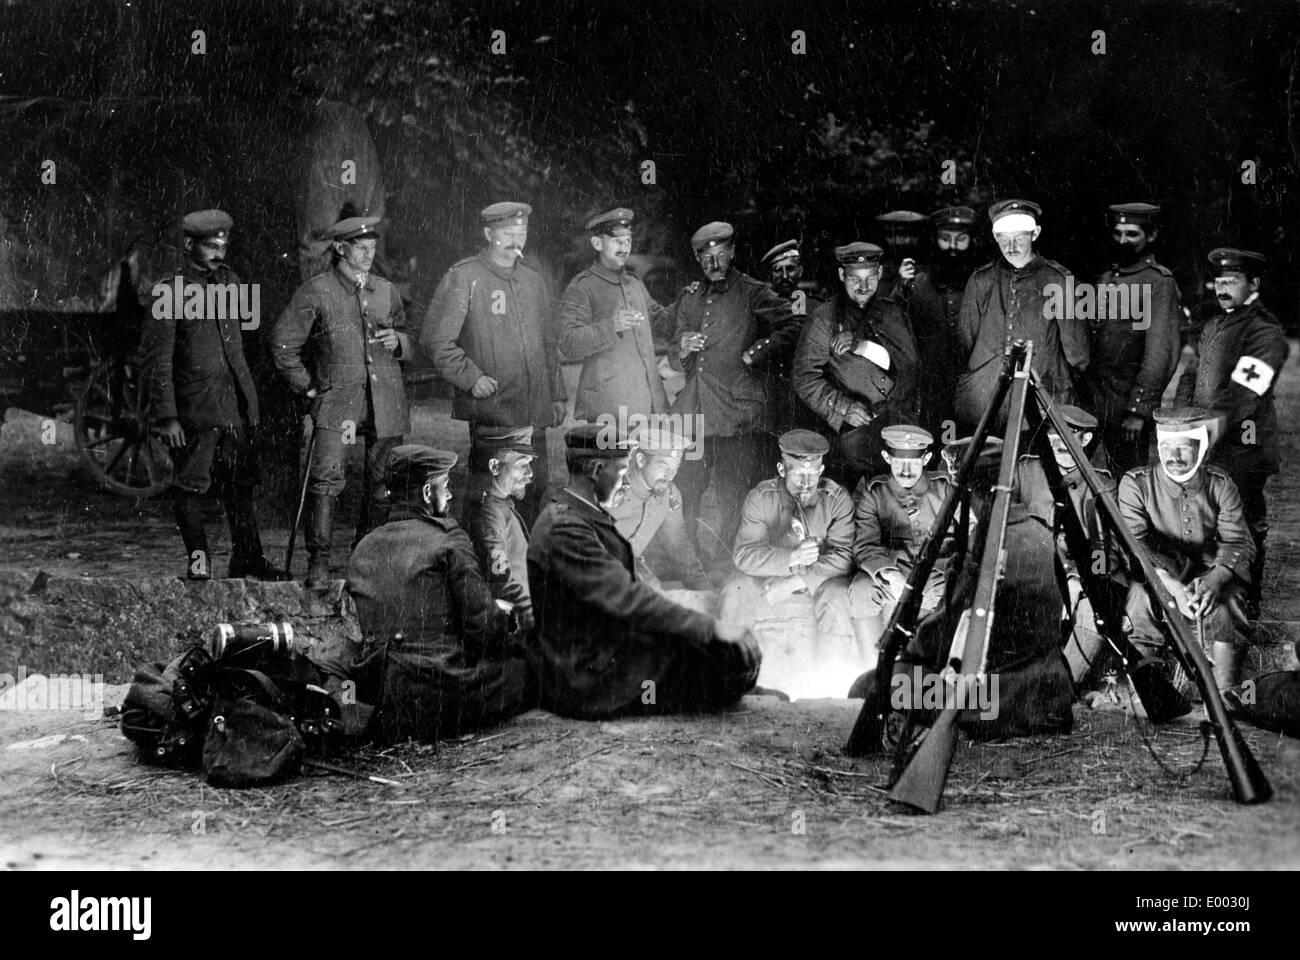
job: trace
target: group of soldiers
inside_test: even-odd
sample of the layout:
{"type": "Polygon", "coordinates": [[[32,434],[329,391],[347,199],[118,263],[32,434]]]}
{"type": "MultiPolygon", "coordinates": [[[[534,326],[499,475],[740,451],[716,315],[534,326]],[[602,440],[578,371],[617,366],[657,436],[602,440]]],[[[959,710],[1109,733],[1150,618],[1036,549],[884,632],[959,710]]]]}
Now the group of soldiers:
{"type": "MultiPolygon", "coordinates": [[[[1232,683],[1239,632],[1258,608],[1267,522],[1263,484],[1278,467],[1273,387],[1288,350],[1280,325],[1258,299],[1265,258],[1255,252],[1219,247],[1210,253],[1219,312],[1206,323],[1177,391],[1178,409],[1157,410],[1182,354],[1180,291],[1154,255],[1161,209],[1145,202],[1110,206],[1112,267],[1098,280],[1097,309],[1074,311],[1072,274],[1036,252],[1042,208],[1014,198],[987,211],[998,257],[977,266],[978,215],[968,207],[945,207],[928,218],[897,210],[878,219],[891,240],[921,229],[934,244],[930,267],[861,240],[835,248],[839,287],[823,303],[808,287],[799,243],[783,241],[763,257],[770,283],[736,270],[733,227],[709,222],[690,238],[701,275],[665,308],[628,269],[634,212],[615,207],[586,223],[594,258],[555,301],[543,276],[524,259],[530,206],[506,201],[482,210],[484,248],[446,272],[413,339],[394,286],[372,273],[378,220],[351,216],[329,228],[333,265],[301,286],[272,329],[271,356],[289,388],[310,402],[314,428],[307,482],[308,585],[330,580],[334,505],[344,486],[343,458],[349,436],[365,439],[364,493],[346,579],[368,644],[356,664],[386,664],[371,686],[385,736],[445,736],[538,705],[576,716],[723,706],[755,687],[761,652],[749,628],[769,610],[802,600],[823,636],[844,638],[847,662],[869,668],[876,639],[951,488],[952,464],[990,402],[1008,345],[1032,339],[1036,372],[1094,463],[1111,469],[1127,523],[1152,551],[1186,617],[1203,621],[1221,685],[1232,683]],[[411,426],[400,366],[419,347],[455,390],[453,414],[470,426],[470,477],[459,524],[450,518],[452,453],[400,442],[411,426]],[[566,447],[567,482],[550,483],[546,432],[567,418],[562,360],[582,363],[566,447]],[[672,602],[661,587],[719,592],[717,617],[672,602]],[[716,505],[716,530],[700,517],[710,483],[716,505]],[[684,383],[670,400],[660,355],[684,383]],[[939,435],[949,470],[927,470],[939,435]],[[1147,304],[1139,318],[1100,304],[1147,304]],[[629,436],[608,424],[640,423],[629,436]]],[[[256,474],[249,442],[258,404],[234,323],[209,317],[146,321],[146,366],[156,428],[176,459],[176,512],[193,579],[211,575],[197,498],[214,484],[224,496],[232,529],[231,576],[286,577],[263,558],[251,507],[256,474]]],[[[1032,454],[1021,459],[1016,494],[1026,511],[1057,531],[1060,510],[1073,509],[1099,543],[1107,538],[1060,437],[1050,437],[1073,502],[1055,503],[1032,454]]],[[[232,221],[220,210],[186,216],[187,282],[229,282],[224,256],[232,221]]],[[[1067,658],[1081,684],[1100,646],[1071,586],[1067,658]]],[[[1162,646],[1159,626],[1138,589],[1126,607],[1135,641],[1162,646]]],[[[925,613],[943,603],[947,573],[942,561],[922,586],[925,613]]]]}

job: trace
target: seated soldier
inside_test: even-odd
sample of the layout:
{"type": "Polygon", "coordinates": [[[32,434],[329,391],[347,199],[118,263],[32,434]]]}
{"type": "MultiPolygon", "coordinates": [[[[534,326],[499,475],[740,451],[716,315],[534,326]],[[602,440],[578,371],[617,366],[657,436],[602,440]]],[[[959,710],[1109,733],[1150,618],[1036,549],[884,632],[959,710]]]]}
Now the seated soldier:
{"type": "Polygon", "coordinates": [[[538,667],[542,706],[562,715],[589,719],[624,714],[710,710],[733,704],[755,686],[761,655],[750,633],[674,603],[637,580],[631,546],[616,528],[610,513],[625,497],[629,444],[603,425],[581,424],[569,431],[566,443],[570,482],[542,512],[533,530],[527,558],[536,625],[529,649],[538,667]]]}
{"type": "Polygon", "coordinates": [[[532,446],[533,427],[506,427],[475,423],[471,431],[470,484],[461,521],[472,542],[493,597],[510,605],[520,628],[527,633],[533,626],[532,606],[528,587],[526,558],[528,543],[528,530],[515,504],[525,497],[533,477],[532,462],[536,454],[532,446]]]}
{"type": "Polygon", "coordinates": [[[646,426],[634,435],[635,448],[629,459],[627,497],[610,511],[619,532],[632,546],[638,579],[659,590],[662,580],[679,580],[687,590],[708,591],[713,587],[696,553],[694,543],[687,530],[680,491],[673,482],[687,446],[686,438],[671,429],[646,426]]]}
{"type": "MultiPolygon", "coordinates": [[[[917,425],[889,425],[880,433],[885,446],[881,455],[891,471],[867,481],[856,505],[853,557],[857,570],[849,589],[850,608],[858,641],[873,646],[890,617],[952,486],[950,478],[944,473],[923,471],[932,456],[928,449],[933,442],[932,434],[917,425]]],[[[956,540],[947,532],[939,557],[922,587],[921,616],[935,609],[942,599],[956,540]]]]}
{"type": "MultiPolygon", "coordinates": [[[[1057,534],[1057,557],[1069,591],[1067,615],[1069,634],[1064,650],[1075,686],[1084,682],[1105,642],[1097,631],[1092,605],[1085,593],[1077,563],[1069,553],[1054,499],[1037,453],[1025,453],[1018,462],[1016,499],[1032,514],[1047,523],[1057,534]]],[[[1098,514],[1095,497],[1061,437],[1051,426],[1046,425],[1047,435],[1070,502],[1088,538],[1091,568],[1117,590],[1125,589],[1117,556],[1098,514]]],[[[1097,417],[1072,405],[1057,405],[1058,409],[1086,454],[1093,458],[1097,456],[1100,437],[1097,417]]],[[[1109,471],[1098,468],[1096,472],[1113,496],[1117,487],[1109,471]]]]}
{"type": "Polygon", "coordinates": [[[800,428],[783,434],[778,441],[782,459],[777,465],[777,477],[763,481],[746,496],[734,547],[735,571],[721,587],[718,617],[725,622],[748,625],[772,613],[773,608],[796,594],[806,594],[813,602],[819,633],[847,636],[849,632],[846,574],[852,569],[851,548],[853,537],[852,502],[846,491],[834,481],[822,478],[824,458],[831,446],[823,436],[800,428]]]}
{"type": "Polygon", "coordinates": [[[455,454],[420,445],[402,445],[394,449],[387,482],[394,509],[386,522],[363,537],[350,557],[346,587],[354,601],[365,644],[355,670],[359,699],[378,703],[371,729],[378,739],[388,742],[409,738],[430,740],[451,737],[506,719],[536,704],[532,676],[523,651],[513,647],[507,621],[480,572],[469,537],[448,515],[448,475],[457,458],[455,454]]]}
{"type": "MultiPolygon", "coordinates": [[[[1199,628],[1220,690],[1236,684],[1245,623],[1241,610],[1255,549],[1235,484],[1222,469],[1203,464],[1212,444],[1216,420],[1199,407],[1164,408],[1155,412],[1158,464],[1131,470],[1120,480],[1118,502],[1123,518],[1136,537],[1148,548],[1162,582],[1172,595],[1189,627],[1199,628]]],[[[1133,627],[1132,642],[1141,650],[1163,647],[1165,641],[1142,584],[1131,585],[1126,611],[1133,627]]]]}

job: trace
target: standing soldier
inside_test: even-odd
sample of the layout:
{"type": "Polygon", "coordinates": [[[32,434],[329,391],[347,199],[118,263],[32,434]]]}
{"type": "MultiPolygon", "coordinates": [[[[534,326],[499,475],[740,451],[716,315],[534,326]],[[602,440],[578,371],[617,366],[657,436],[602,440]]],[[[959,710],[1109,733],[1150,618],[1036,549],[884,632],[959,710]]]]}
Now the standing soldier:
{"type": "Polygon", "coordinates": [[[591,245],[598,255],[595,262],[572,279],[562,296],[559,342],[560,352],[570,359],[583,362],[573,416],[579,420],[594,421],[603,414],[618,420],[621,408],[624,424],[634,415],[662,414],[668,410],[667,396],[657,362],[652,331],[656,322],[668,323],[667,311],[652,299],[641,280],[625,270],[632,247],[632,209],[617,208],[593,217],[587,224],[591,245]]]}
{"type": "Polygon", "coordinates": [[[507,428],[479,423],[473,431],[470,458],[470,485],[461,523],[470,537],[494,598],[512,605],[520,628],[527,632],[533,625],[532,606],[528,587],[526,559],[528,543],[528,528],[514,505],[525,497],[533,476],[532,463],[536,455],[532,448],[532,427],[507,428]]]}
{"type": "MultiPolygon", "coordinates": [[[[961,371],[962,353],[958,336],[958,323],[963,293],[974,265],[973,235],[977,216],[971,207],[955,206],[940,209],[932,215],[936,248],[933,267],[917,272],[908,304],[911,324],[919,355],[925,361],[925,376],[919,379],[920,424],[934,435],[943,437],[945,421],[954,420],[953,401],[957,378],[961,371]]],[[[956,434],[950,434],[944,439],[953,440],[956,434]]]]}
{"type": "Polygon", "coordinates": [[[432,359],[437,373],[456,388],[452,415],[473,425],[480,423],[504,426],[533,426],[534,486],[524,502],[524,517],[530,521],[537,515],[549,481],[546,429],[561,424],[566,414],[566,396],[554,342],[554,308],[544,277],[522,259],[532,207],[525,203],[505,202],[490,205],[481,211],[486,248],[454,264],[440,282],[425,318],[419,342],[432,359]]]}
{"type": "Polygon", "coordinates": [[[874,244],[856,242],[835,249],[842,289],[828,302],[818,307],[805,325],[796,352],[792,373],[794,388],[802,401],[834,435],[829,473],[848,490],[855,486],[860,474],[875,474],[883,447],[879,433],[886,422],[914,422],[919,371],[918,351],[901,304],[878,295],[882,249],[874,244]]]}
{"type": "MultiPolygon", "coordinates": [[[[1037,254],[1033,245],[1041,233],[1041,208],[1028,200],[1003,200],[990,207],[989,214],[1000,257],[973,272],[964,292],[957,331],[966,366],[956,385],[955,410],[959,423],[973,429],[992,399],[1006,349],[1014,340],[1027,339],[1034,342],[1033,363],[1053,401],[1072,404],[1076,402],[1074,379],[1088,367],[1089,349],[1086,320],[1050,317],[1049,300],[1063,301],[1071,274],[1062,266],[1037,254]]],[[[999,433],[1005,430],[1008,399],[1004,401],[992,427],[999,433]]]]}
{"type": "Polygon", "coordinates": [[[1153,422],[1151,418],[1177,366],[1181,351],[1179,289],[1169,269],[1157,263],[1149,248],[1157,238],[1160,207],[1146,202],[1110,205],[1111,241],[1111,267],[1098,281],[1098,311],[1091,332],[1091,358],[1088,371],[1080,385],[1084,399],[1102,423],[1102,439],[1109,456],[1121,473],[1148,463],[1153,422]],[[1127,287],[1122,296],[1101,293],[1113,287],[1127,287]],[[1144,303],[1149,312],[1139,319],[1134,310],[1144,303]],[[1115,311],[1104,309],[1103,304],[1129,306],[1115,311]],[[1123,315],[1103,316],[1111,311],[1123,315]]]}
{"type": "Polygon", "coordinates": [[[375,217],[351,217],[338,222],[324,234],[332,243],[333,267],[300,285],[274,326],[272,349],[275,364],[294,392],[312,400],[314,448],[308,469],[309,515],[306,537],[309,559],[307,585],[320,585],[329,580],[335,503],[345,487],[345,446],[354,443],[358,434],[365,437],[365,464],[361,505],[353,546],[387,518],[389,506],[385,480],[392,452],[410,426],[408,405],[398,361],[410,357],[411,341],[405,330],[404,307],[393,284],[371,274],[378,239],[375,217]],[[304,348],[310,344],[312,368],[304,362],[304,348]]]}
{"type": "Polygon", "coordinates": [[[769,401],[772,411],[772,427],[778,433],[801,427],[815,427],[816,421],[795,394],[790,378],[790,370],[802,328],[808,316],[822,301],[801,288],[804,266],[798,241],[792,239],[776,245],[764,255],[762,262],[768,266],[773,291],[790,303],[791,319],[769,337],[760,339],[742,355],[742,359],[753,371],[761,371],[767,376],[769,401]]]}
{"type": "Polygon", "coordinates": [[[1203,329],[1194,355],[1177,386],[1177,402],[1204,407],[1219,418],[1220,439],[1211,452],[1211,461],[1226,472],[1236,485],[1255,548],[1247,597],[1247,614],[1258,618],[1262,586],[1266,535],[1269,530],[1264,486],[1269,476],[1279,470],[1277,420],[1273,397],[1276,378],[1286,359],[1289,350],[1279,321],[1258,298],[1265,258],[1257,252],[1218,247],[1210,252],[1209,261],[1218,269],[1214,280],[1216,297],[1223,312],[1211,318],[1203,329]]]}
{"type": "MultiPolygon", "coordinates": [[[[175,467],[174,512],[187,555],[187,580],[206,580],[212,577],[211,559],[203,520],[202,497],[215,483],[225,506],[231,537],[229,576],[281,581],[286,577],[264,559],[253,503],[253,490],[259,478],[250,435],[259,421],[258,397],[243,352],[240,318],[237,309],[232,316],[181,316],[181,304],[173,304],[171,311],[149,311],[144,320],[142,349],[146,357],[144,379],[150,400],[153,429],[168,447],[175,467]]],[[[188,259],[181,272],[186,284],[238,284],[238,277],[224,262],[233,220],[222,210],[202,210],[185,215],[182,226],[188,259]]],[[[204,295],[205,305],[227,299],[204,295]]]]}
{"type": "Polygon", "coordinates": [[[757,341],[778,332],[790,320],[790,306],[767,285],[733,268],[735,232],[730,224],[715,221],[700,228],[690,240],[704,278],[688,285],[675,305],[673,346],[668,355],[673,366],[686,372],[685,384],[670,410],[693,429],[702,417],[702,429],[688,438],[701,445],[701,458],[684,462],[679,477],[688,529],[694,534],[702,497],[712,477],[720,513],[717,537],[725,553],[735,536],[741,502],[761,471],[765,453],[774,447],[768,410],[770,380],[751,372],[742,355],[757,341]]]}

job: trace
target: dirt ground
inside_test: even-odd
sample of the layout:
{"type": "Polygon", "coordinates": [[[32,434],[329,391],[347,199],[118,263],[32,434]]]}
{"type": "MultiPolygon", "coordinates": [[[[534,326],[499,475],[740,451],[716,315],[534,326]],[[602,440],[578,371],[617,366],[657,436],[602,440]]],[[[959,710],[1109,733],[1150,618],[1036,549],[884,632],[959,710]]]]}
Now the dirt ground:
{"type": "MultiPolygon", "coordinates": [[[[0,865],[10,869],[87,868],[446,868],[715,867],[1129,869],[1295,868],[1300,865],[1300,742],[1245,727],[1248,740],[1277,791],[1273,802],[1248,809],[1235,805],[1215,747],[1199,772],[1185,776],[1203,752],[1195,716],[1156,731],[1119,706],[1093,712],[1077,706],[1073,734],[959,748],[940,816],[910,817],[884,799],[887,759],[849,760],[840,751],[858,709],[858,701],[819,700],[790,703],[750,696],[737,709],[717,716],[584,723],[535,712],[464,741],[366,752],[346,763],[397,785],[312,773],[272,789],[212,790],[198,777],[138,765],[115,720],[69,712],[0,710],[0,865]],[[1143,731],[1178,776],[1163,774],[1143,745],[1143,731]]],[[[0,565],[69,576],[164,576],[176,573],[176,539],[165,501],[129,501],[95,489],[67,442],[44,448],[33,440],[40,427],[18,414],[0,436],[0,565]]],[[[1300,479],[1284,470],[1269,486],[1273,522],[1264,618],[1282,630],[1300,621],[1300,479]]],[[[1300,375],[1295,344],[1280,385],[1286,464],[1300,463],[1300,375]]],[[[464,430],[436,406],[417,412],[416,435],[465,450],[464,430]]],[[[272,527],[263,534],[272,556],[282,550],[286,531],[272,527]]],[[[104,703],[119,704],[126,687],[109,687],[104,703]]]]}

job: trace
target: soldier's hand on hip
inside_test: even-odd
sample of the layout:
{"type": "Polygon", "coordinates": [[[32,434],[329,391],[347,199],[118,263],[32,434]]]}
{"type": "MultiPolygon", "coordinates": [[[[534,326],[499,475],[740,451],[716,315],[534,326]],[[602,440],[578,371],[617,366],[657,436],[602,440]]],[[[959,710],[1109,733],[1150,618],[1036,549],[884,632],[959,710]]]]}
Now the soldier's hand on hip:
{"type": "Polygon", "coordinates": [[[182,426],[177,418],[165,418],[153,424],[153,431],[168,447],[179,448],[185,446],[186,438],[182,426]]]}
{"type": "Polygon", "coordinates": [[[552,419],[553,417],[552,427],[559,427],[565,420],[567,416],[567,401],[552,401],[552,419]]]}
{"type": "Polygon", "coordinates": [[[850,406],[845,415],[845,422],[854,427],[859,427],[868,425],[873,418],[867,408],[862,403],[854,402],[850,406]]]}
{"type": "Polygon", "coordinates": [[[498,382],[493,378],[486,375],[481,375],[473,385],[470,392],[473,398],[478,399],[485,399],[496,393],[498,388],[498,382]]]}
{"type": "Polygon", "coordinates": [[[1132,414],[1125,417],[1121,424],[1120,428],[1123,441],[1131,443],[1136,442],[1145,423],[1144,418],[1135,414],[1132,414]]]}

